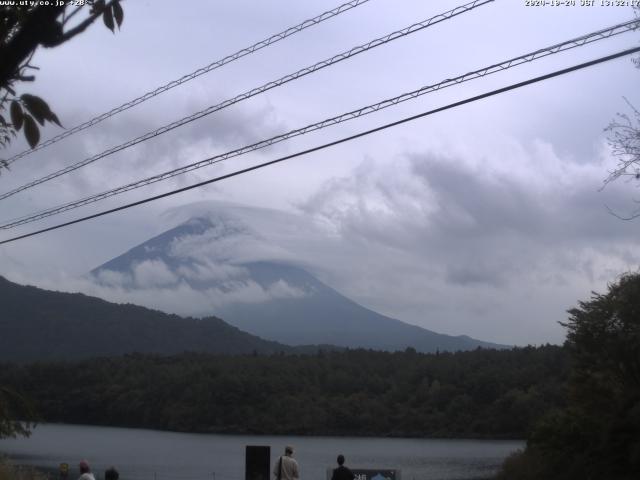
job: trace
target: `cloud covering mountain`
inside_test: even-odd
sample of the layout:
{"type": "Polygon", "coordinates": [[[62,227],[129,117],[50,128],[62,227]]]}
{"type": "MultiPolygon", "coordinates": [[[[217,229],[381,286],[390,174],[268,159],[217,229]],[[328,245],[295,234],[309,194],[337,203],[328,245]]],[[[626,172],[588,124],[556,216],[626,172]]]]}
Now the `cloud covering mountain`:
{"type": "Polygon", "coordinates": [[[177,313],[203,316],[213,314],[246,331],[264,338],[294,345],[321,344],[394,350],[412,347],[422,351],[461,350],[494,345],[462,336],[443,335],[384,316],[357,304],[326,285],[300,266],[294,255],[269,242],[237,217],[219,212],[193,218],[149,240],[93,270],[91,276],[102,288],[114,290],[136,302],[177,313]]]}

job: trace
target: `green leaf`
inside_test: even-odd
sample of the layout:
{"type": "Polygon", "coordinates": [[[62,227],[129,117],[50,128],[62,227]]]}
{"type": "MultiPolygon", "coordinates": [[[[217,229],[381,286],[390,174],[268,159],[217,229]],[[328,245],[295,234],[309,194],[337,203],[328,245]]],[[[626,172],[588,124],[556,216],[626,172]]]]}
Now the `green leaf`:
{"type": "Polygon", "coordinates": [[[24,130],[25,136],[31,148],[34,148],[37,144],[40,138],[40,134],[39,129],[36,123],[32,117],[28,114],[24,116],[24,130]]]}
{"type": "Polygon", "coordinates": [[[61,126],[57,116],[53,113],[47,103],[42,98],[28,94],[23,94],[21,98],[27,109],[42,126],[45,120],[56,123],[57,125],[61,126]]]}
{"type": "Polygon", "coordinates": [[[111,9],[105,9],[103,13],[103,20],[106,27],[110,29],[113,33],[115,33],[114,26],[114,22],[113,13],[111,9]]]}
{"type": "Polygon", "coordinates": [[[113,14],[115,18],[116,23],[119,29],[123,21],[124,13],[119,1],[114,1],[112,5],[113,14]]]}
{"type": "Polygon", "coordinates": [[[11,120],[15,130],[20,130],[21,126],[22,127],[24,115],[21,107],[19,103],[14,99],[11,103],[10,110],[11,120]]]}

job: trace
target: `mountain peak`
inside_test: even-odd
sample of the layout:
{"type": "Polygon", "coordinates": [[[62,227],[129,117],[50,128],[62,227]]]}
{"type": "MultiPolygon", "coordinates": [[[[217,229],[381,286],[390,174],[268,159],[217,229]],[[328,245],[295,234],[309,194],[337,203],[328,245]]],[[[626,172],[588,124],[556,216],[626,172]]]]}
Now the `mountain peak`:
{"type": "Polygon", "coordinates": [[[391,350],[403,350],[409,346],[421,351],[450,350],[465,350],[482,346],[491,347],[496,346],[464,336],[456,337],[440,334],[387,317],[360,305],[323,283],[279,247],[271,244],[236,217],[215,213],[195,216],[173,228],[135,247],[92,271],[91,275],[101,285],[125,291],[131,302],[182,315],[205,316],[214,315],[254,335],[292,345],[323,344],[391,350]]]}

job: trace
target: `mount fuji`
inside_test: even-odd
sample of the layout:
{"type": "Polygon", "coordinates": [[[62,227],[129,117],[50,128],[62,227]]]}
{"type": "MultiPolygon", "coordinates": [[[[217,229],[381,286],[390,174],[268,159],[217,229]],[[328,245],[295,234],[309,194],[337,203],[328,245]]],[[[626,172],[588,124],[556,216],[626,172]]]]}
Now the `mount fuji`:
{"type": "Polygon", "coordinates": [[[277,246],[270,244],[239,218],[220,215],[195,217],[146,241],[91,271],[89,277],[100,286],[115,289],[133,302],[173,313],[205,316],[214,315],[251,334],[290,345],[329,344],[344,347],[396,351],[411,347],[424,352],[468,350],[478,348],[506,348],[502,345],[480,341],[464,335],[454,336],[441,334],[385,316],[358,304],[322,282],[277,246]]]}

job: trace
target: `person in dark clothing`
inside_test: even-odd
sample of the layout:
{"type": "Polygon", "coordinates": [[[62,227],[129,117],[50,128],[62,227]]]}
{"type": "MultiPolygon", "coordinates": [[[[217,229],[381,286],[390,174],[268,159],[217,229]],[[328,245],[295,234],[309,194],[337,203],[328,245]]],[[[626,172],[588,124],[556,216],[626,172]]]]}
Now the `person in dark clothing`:
{"type": "Polygon", "coordinates": [[[119,480],[119,473],[113,466],[108,469],[105,472],[104,476],[105,480],[119,480]]]}
{"type": "Polygon", "coordinates": [[[333,470],[333,474],[331,480],[354,480],[355,477],[351,470],[345,466],[344,467],[345,458],[341,453],[337,458],[338,468],[333,470]]]}

